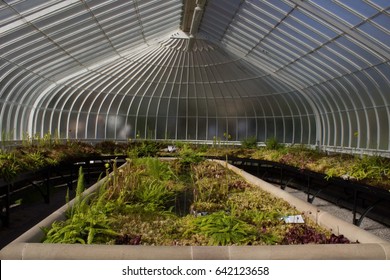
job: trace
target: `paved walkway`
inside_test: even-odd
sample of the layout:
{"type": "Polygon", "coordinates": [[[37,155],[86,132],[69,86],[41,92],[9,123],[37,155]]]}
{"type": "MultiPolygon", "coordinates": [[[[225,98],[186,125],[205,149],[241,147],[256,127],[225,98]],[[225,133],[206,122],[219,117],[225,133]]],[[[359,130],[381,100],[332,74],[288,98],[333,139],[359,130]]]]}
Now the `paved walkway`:
{"type": "MultiPolygon", "coordinates": [[[[347,222],[352,223],[353,219],[353,214],[349,209],[342,208],[322,199],[316,197],[312,203],[321,210],[325,211],[347,222]]],[[[384,225],[365,217],[362,221],[360,228],[361,228],[381,238],[390,242],[390,228],[384,225]]],[[[305,201],[307,200],[307,194],[301,191],[292,188],[286,187],[285,191],[305,201]]]]}
{"type": "Polygon", "coordinates": [[[10,214],[10,223],[9,227],[5,227],[2,225],[0,225],[0,249],[2,248],[18,237],[26,231],[34,226],[49,215],[65,204],[66,188],[62,188],[57,190],[51,194],[50,199],[50,203],[46,204],[43,200],[32,203],[24,204],[18,206],[14,205],[11,209],[10,214]]]}

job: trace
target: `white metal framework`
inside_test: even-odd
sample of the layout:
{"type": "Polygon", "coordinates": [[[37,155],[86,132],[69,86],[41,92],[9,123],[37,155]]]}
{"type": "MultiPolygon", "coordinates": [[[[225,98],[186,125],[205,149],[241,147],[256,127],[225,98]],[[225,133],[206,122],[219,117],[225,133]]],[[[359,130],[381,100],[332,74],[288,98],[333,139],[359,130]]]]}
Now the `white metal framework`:
{"type": "Polygon", "coordinates": [[[210,0],[206,1],[156,0],[6,0],[0,3],[0,130],[9,133],[16,139],[22,139],[25,133],[32,135],[58,132],[62,137],[84,139],[127,139],[136,137],[158,139],[210,140],[229,134],[236,142],[255,135],[260,142],[275,136],[280,142],[314,144],[329,147],[383,151],[390,151],[390,2],[385,0],[210,0]]]}

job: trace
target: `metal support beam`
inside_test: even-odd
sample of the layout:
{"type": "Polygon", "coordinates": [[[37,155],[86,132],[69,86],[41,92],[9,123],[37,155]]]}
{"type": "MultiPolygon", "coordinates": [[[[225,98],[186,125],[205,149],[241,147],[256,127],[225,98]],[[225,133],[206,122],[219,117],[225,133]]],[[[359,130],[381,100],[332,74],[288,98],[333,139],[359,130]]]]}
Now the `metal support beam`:
{"type": "Polygon", "coordinates": [[[191,51],[195,42],[196,38],[196,34],[198,33],[200,23],[203,15],[204,9],[203,9],[206,2],[206,0],[197,0],[196,3],[197,5],[194,10],[192,18],[191,25],[189,33],[189,38],[186,50],[191,51]]]}

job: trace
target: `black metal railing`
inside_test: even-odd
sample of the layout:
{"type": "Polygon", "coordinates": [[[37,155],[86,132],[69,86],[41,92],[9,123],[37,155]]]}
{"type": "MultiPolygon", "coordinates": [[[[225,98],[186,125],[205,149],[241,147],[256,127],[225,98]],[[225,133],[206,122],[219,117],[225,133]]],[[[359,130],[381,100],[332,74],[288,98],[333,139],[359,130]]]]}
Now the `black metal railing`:
{"type": "MultiPolygon", "coordinates": [[[[368,217],[390,227],[390,191],[377,187],[363,184],[354,180],[344,179],[337,177],[328,178],[325,174],[315,172],[275,162],[263,160],[229,157],[228,162],[266,181],[277,184],[282,190],[288,186],[304,192],[307,196],[307,201],[312,204],[317,197],[322,198],[341,207],[351,210],[353,215],[352,223],[359,226],[364,218],[368,217]]],[[[223,160],[227,158],[217,158],[223,160]]]]}
{"type": "Polygon", "coordinates": [[[105,163],[111,163],[115,160],[119,164],[125,162],[126,156],[92,156],[94,157],[72,159],[71,161],[63,162],[57,166],[50,166],[37,170],[21,174],[16,178],[8,182],[0,178],[0,203],[1,207],[0,218],[3,226],[9,226],[11,218],[11,207],[14,198],[22,197],[24,193],[34,191],[39,194],[45,203],[50,203],[51,191],[54,189],[62,186],[72,190],[78,179],[78,171],[80,167],[83,167],[85,182],[87,186],[93,184],[98,177],[106,171],[105,163]]]}
{"type": "MultiPolygon", "coordinates": [[[[288,186],[303,191],[307,196],[307,201],[311,203],[318,197],[322,198],[332,203],[351,210],[353,214],[352,223],[359,226],[364,218],[368,217],[390,227],[390,191],[373,186],[368,186],[352,180],[345,180],[341,178],[328,178],[323,174],[302,169],[271,161],[243,158],[228,157],[228,162],[266,181],[277,184],[282,190],[288,186]]],[[[72,189],[77,180],[79,166],[83,166],[86,183],[91,185],[105,170],[105,163],[114,161],[125,162],[127,156],[98,156],[75,159],[70,162],[65,162],[58,166],[45,168],[40,170],[23,174],[11,182],[6,182],[0,179],[0,196],[2,204],[2,209],[0,217],[4,225],[10,225],[10,215],[11,197],[27,189],[35,189],[42,197],[46,203],[50,203],[50,193],[53,188],[63,185],[72,189]]],[[[213,159],[227,160],[225,157],[207,157],[213,159]]]]}

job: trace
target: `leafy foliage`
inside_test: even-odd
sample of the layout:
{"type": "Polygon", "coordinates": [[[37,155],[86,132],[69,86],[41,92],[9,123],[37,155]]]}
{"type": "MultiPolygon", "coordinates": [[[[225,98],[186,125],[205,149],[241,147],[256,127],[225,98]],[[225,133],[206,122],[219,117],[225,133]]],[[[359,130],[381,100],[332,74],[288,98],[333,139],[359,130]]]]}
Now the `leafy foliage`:
{"type": "Polygon", "coordinates": [[[64,221],[55,221],[48,230],[48,228],[43,229],[45,233],[44,243],[79,243],[83,244],[104,243],[111,239],[113,236],[117,236],[119,234],[112,229],[112,217],[110,217],[110,207],[108,207],[103,198],[106,196],[107,192],[104,188],[99,192],[99,196],[91,197],[94,195],[83,195],[84,185],[84,176],[81,166],[80,168],[75,200],[74,204],[68,209],[68,219],[64,221]]]}
{"type": "Polygon", "coordinates": [[[165,162],[161,161],[157,158],[149,157],[146,157],[142,158],[134,159],[134,165],[144,168],[145,172],[152,178],[156,180],[163,181],[167,181],[172,179],[176,179],[176,176],[170,166],[170,165],[165,162]]]}
{"type": "Polygon", "coordinates": [[[90,207],[85,210],[85,212],[77,212],[69,219],[65,221],[55,221],[49,229],[45,229],[46,235],[44,243],[66,243],[70,244],[79,243],[84,244],[105,243],[113,237],[119,234],[111,228],[112,221],[107,217],[106,213],[101,212],[97,207],[90,207]]]}
{"type": "Polygon", "coordinates": [[[191,164],[198,163],[204,160],[204,159],[201,153],[198,153],[196,152],[191,148],[187,145],[184,145],[182,149],[180,149],[179,156],[179,162],[182,166],[186,168],[190,166],[191,164]]]}
{"type": "Polygon", "coordinates": [[[332,233],[329,238],[323,233],[318,232],[313,228],[309,226],[305,225],[294,225],[286,234],[283,240],[282,239],[282,244],[290,245],[293,244],[306,244],[310,243],[317,244],[331,244],[350,243],[350,241],[342,235],[337,236],[332,233]]]}
{"type": "Polygon", "coordinates": [[[124,245],[139,245],[141,244],[142,236],[143,235],[127,234],[126,234],[118,236],[115,240],[115,244],[124,245]]]}
{"type": "Polygon", "coordinates": [[[241,147],[244,149],[252,149],[257,148],[257,137],[255,136],[251,136],[253,137],[249,137],[241,141],[241,147]]]}
{"type": "Polygon", "coordinates": [[[167,204],[174,199],[174,193],[168,189],[162,184],[156,180],[150,180],[142,184],[135,192],[135,203],[138,203],[144,206],[145,209],[153,211],[164,210],[167,204]]]}
{"type": "Polygon", "coordinates": [[[350,172],[350,176],[358,180],[371,179],[377,180],[381,180],[385,176],[390,176],[390,160],[376,156],[367,157],[369,156],[365,156],[354,161],[350,172]]]}
{"type": "MultiPolygon", "coordinates": [[[[283,146],[275,137],[267,139],[265,148],[254,148],[256,141],[255,137],[250,137],[242,141],[241,147],[222,145],[217,148],[204,145],[193,145],[181,142],[173,143],[179,150],[168,155],[175,155],[180,158],[177,170],[181,170],[184,173],[188,171],[190,166],[202,160],[204,155],[243,157],[274,161],[324,174],[327,179],[338,177],[361,181],[369,185],[378,186],[390,190],[390,159],[379,156],[356,156],[349,154],[330,154],[302,145],[283,146]]],[[[103,154],[127,154],[132,158],[148,156],[153,157],[164,154],[160,148],[165,147],[167,143],[163,143],[150,140],[138,140],[125,143],[119,143],[112,141],[104,141],[95,145],[75,140],[62,140],[56,131],[52,136],[49,132],[42,136],[38,134],[31,136],[26,133],[23,134],[22,146],[12,147],[5,146],[9,139],[13,139],[12,133],[2,132],[3,148],[0,152],[0,178],[10,181],[21,173],[59,164],[77,158],[103,154]]]]}
{"type": "Polygon", "coordinates": [[[206,216],[202,216],[192,220],[192,224],[188,230],[183,235],[189,235],[193,234],[198,233],[202,234],[209,238],[209,245],[232,245],[230,244],[244,245],[249,244],[256,239],[256,228],[242,221],[231,215],[229,215],[222,211],[219,211],[206,216]]]}
{"type": "Polygon", "coordinates": [[[193,181],[186,187],[173,187],[179,183],[179,177],[168,164],[175,165],[174,161],[156,164],[156,158],[130,160],[123,168],[117,168],[115,162],[112,166],[112,173],[107,175],[105,182],[96,193],[85,195],[82,169],[80,169],[74,204],[67,210],[68,220],[53,223],[52,227],[44,230],[46,234],[45,242],[74,243],[92,244],[96,243],[136,245],[140,244],[159,245],[239,245],[278,244],[291,237],[285,237],[285,233],[289,226],[284,224],[279,217],[295,212],[286,202],[273,197],[261,190],[239,180],[239,176],[227,170],[217,163],[206,161],[192,165],[193,181]],[[184,196],[192,188],[203,195],[190,197],[197,200],[191,205],[196,211],[184,215],[175,213],[172,202],[180,195],[184,196]]]}
{"type": "Polygon", "coordinates": [[[266,148],[270,150],[277,150],[283,147],[283,145],[279,143],[279,142],[276,137],[272,137],[268,139],[267,139],[265,143],[266,144],[266,148]]]}
{"type": "Polygon", "coordinates": [[[21,168],[17,161],[15,154],[5,153],[3,153],[0,149],[0,177],[9,182],[16,177],[21,168]]]}
{"type": "Polygon", "coordinates": [[[139,143],[137,143],[137,144],[132,152],[134,153],[136,157],[152,157],[156,156],[158,151],[159,151],[159,146],[157,142],[149,140],[144,140],[139,143]]]}

